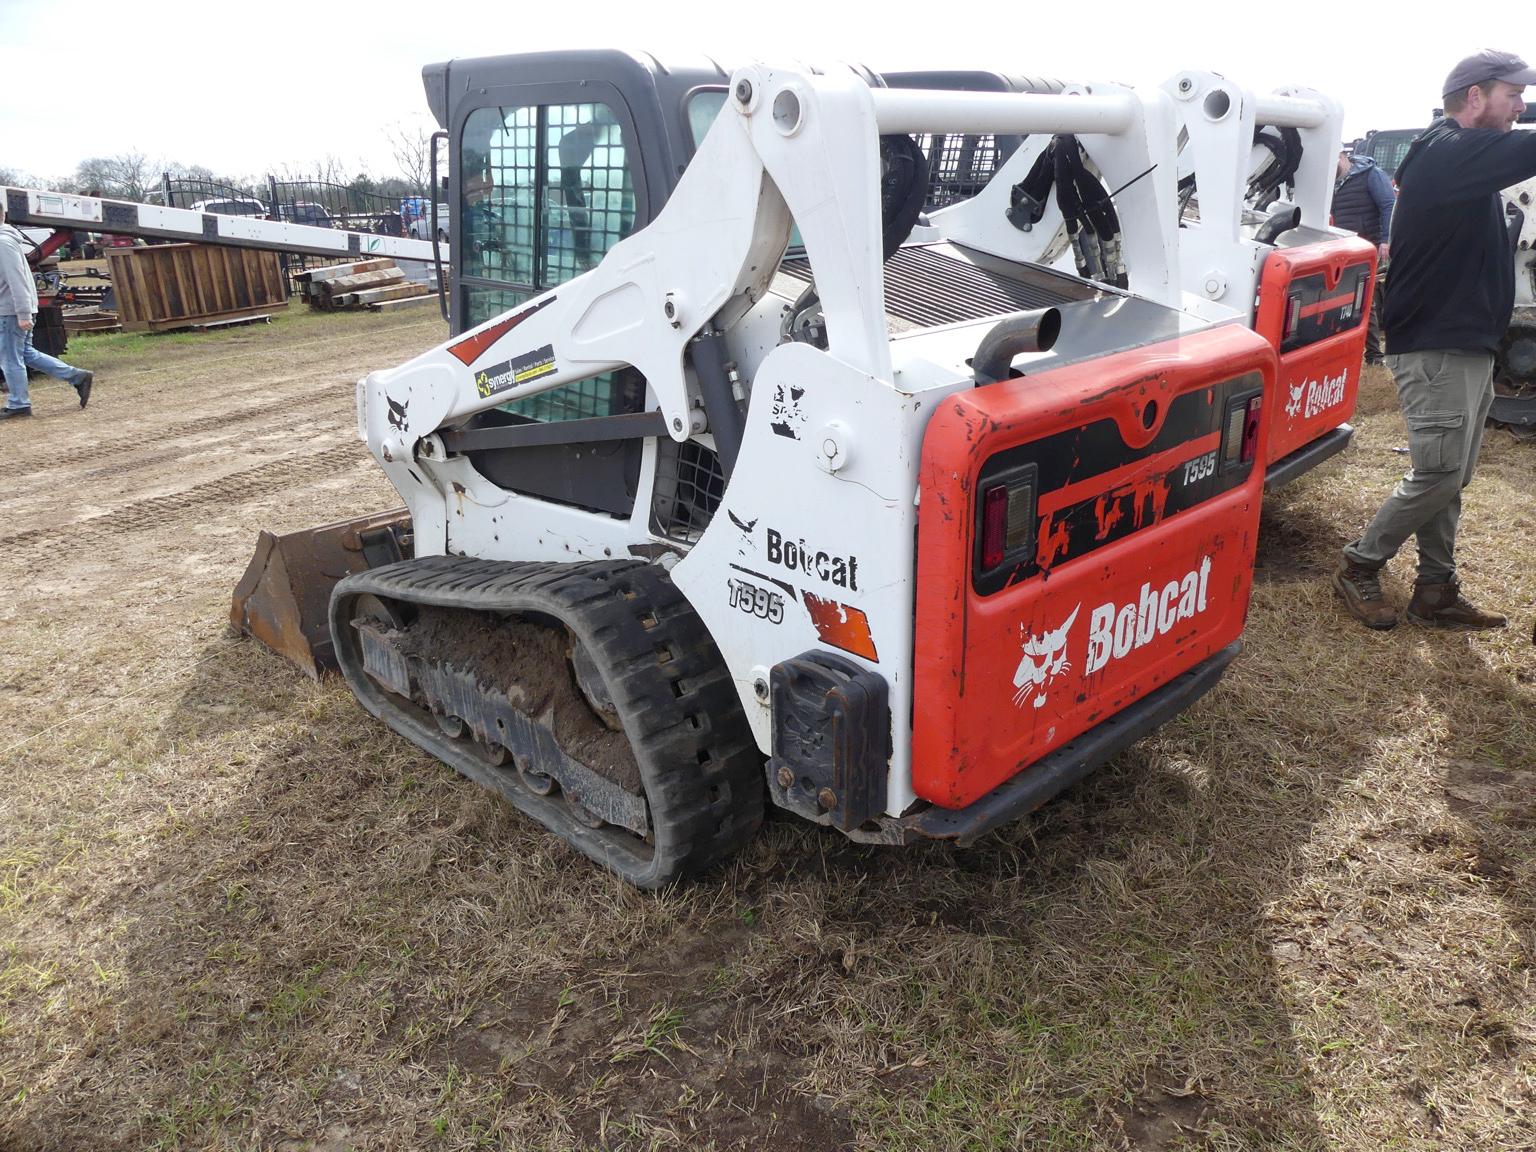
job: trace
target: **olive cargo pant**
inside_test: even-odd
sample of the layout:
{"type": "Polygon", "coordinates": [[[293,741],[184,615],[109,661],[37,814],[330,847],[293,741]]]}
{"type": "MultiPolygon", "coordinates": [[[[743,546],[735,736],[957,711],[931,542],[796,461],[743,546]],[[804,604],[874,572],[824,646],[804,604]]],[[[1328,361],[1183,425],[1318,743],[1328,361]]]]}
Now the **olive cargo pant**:
{"type": "Polygon", "coordinates": [[[1492,402],[1493,357],[1489,354],[1452,351],[1422,351],[1386,356],[1386,362],[1394,378],[1408,430],[1411,468],[1381,507],[1361,537],[1343,548],[1345,560],[1364,568],[1378,569],[1394,556],[1410,535],[1418,536],[1418,583],[1444,583],[1455,579],[1454,547],[1461,506],[1461,490],[1471,481],[1480,451],[1484,423],[1492,402]]]}

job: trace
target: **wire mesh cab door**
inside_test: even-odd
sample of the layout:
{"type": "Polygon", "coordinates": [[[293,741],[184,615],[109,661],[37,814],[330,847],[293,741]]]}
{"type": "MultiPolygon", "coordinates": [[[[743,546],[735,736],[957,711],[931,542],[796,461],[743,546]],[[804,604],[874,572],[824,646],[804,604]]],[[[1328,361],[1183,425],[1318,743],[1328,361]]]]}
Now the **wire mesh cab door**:
{"type": "Polygon", "coordinates": [[[588,269],[617,241],[648,222],[653,210],[646,183],[647,164],[634,117],[621,91],[613,84],[593,81],[510,85],[478,91],[455,107],[452,146],[453,235],[461,238],[455,253],[454,332],[465,330],[588,269]]]}
{"type": "MultiPolygon", "coordinates": [[[[455,334],[467,330],[589,270],[621,239],[648,223],[656,209],[648,176],[670,152],[664,144],[657,153],[655,108],[642,105],[640,113],[621,85],[635,70],[612,69],[603,77],[605,59],[593,54],[587,76],[576,65],[560,79],[547,78],[555,62],[530,56],[466,62],[466,75],[450,87],[450,197],[453,250],[451,325],[455,334]]],[[[503,489],[616,515],[629,515],[638,491],[643,448],[639,439],[598,444],[578,442],[480,450],[468,453],[476,469],[503,489]]],[[[602,374],[483,413],[471,421],[475,428],[518,423],[575,421],[641,411],[645,402],[645,380],[631,370],[602,374]]]]}

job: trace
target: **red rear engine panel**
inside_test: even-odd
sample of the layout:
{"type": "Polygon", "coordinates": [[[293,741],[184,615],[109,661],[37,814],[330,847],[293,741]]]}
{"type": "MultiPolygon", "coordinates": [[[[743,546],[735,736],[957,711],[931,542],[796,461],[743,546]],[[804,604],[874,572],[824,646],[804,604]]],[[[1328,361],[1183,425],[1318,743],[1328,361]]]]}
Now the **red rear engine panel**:
{"type": "Polygon", "coordinates": [[[1272,464],[1350,419],[1354,410],[1364,352],[1376,270],[1376,248],[1367,241],[1354,237],[1289,249],[1276,249],[1267,257],[1261,275],[1254,327],[1279,353],[1279,377],[1265,454],[1265,465],[1272,464]]]}
{"type": "Polygon", "coordinates": [[[1273,406],[1276,359],[1269,343],[1235,324],[978,388],[945,398],[926,429],[921,466],[914,666],[913,779],[917,795],[943,807],[964,807],[1039,759],[1236,640],[1243,627],[1250,593],[1264,471],[1261,448],[1273,406]]]}

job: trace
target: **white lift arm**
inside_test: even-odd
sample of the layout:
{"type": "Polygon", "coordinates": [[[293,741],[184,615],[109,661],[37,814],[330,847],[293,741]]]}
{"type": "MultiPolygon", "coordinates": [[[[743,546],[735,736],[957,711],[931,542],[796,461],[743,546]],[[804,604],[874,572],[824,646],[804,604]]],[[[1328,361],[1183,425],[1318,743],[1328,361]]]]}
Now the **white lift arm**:
{"type": "Polygon", "coordinates": [[[1129,254],[1141,270],[1135,287],[1160,302],[1178,299],[1172,111],[1165,93],[1114,89],[1103,95],[976,94],[877,90],[843,68],[821,73],[758,64],[733,74],[729,99],[660,214],[651,224],[616,244],[596,268],[394,369],[372,373],[359,383],[359,429],[410,508],[428,523],[442,498],[414,464],[417,455],[442,458],[434,434],[490,408],[631,364],[644,375],[669,434],[680,442],[704,429],[695,384],[685,366],[685,348],[709,323],[729,327],[767,292],[794,223],[804,240],[827,324],[829,355],[873,380],[892,381],[883,289],[878,138],[882,132],[946,132],[958,123],[967,130],[1008,133],[1101,129],[1096,159],[1112,180],[1130,184],[1120,210],[1142,216],[1145,250],[1129,254]],[[1147,140],[1167,141],[1166,154],[1150,155],[1147,140]]]}
{"type": "Polygon", "coordinates": [[[1302,225],[1327,230],[1343,119],[1342,108],[1336,101],[1310,89],[1294,88],[1261,97],[1213,72],[1186,71],[1174,75],[1163,86],[1172,98],[1183,143],[1181,167],[1194,173],[1200,220],[1186,222],[1179,235],[1184,252],[1185,287],[1194,295],[1248,314],[1254,306],[1258,269],[1271,247],[1255,243],[1243,226],[1247,186],[1255,164],[1254,132],[1257,127],[1268,126],[1297,129],[1303,154],[1292,182],[1295,206],[1300,208],[1302,225]]]}

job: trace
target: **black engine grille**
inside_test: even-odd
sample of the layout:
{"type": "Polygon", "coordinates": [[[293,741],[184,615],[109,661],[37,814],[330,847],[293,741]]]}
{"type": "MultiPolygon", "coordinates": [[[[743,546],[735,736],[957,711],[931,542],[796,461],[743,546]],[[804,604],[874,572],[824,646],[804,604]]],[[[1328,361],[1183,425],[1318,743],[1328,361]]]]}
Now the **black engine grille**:
{"type": "MultiPolygon", "coordinates": [[[[886,313],[916,325],[929,327],[1063,304],[1095,295],[1091,287],[1045,270],[1025,269],[978,254],[969,259],[958,255],[960,249],[948,245],[941,247],[917,246],[900,248],[884,265],[886,313]]],[[[795,279],[810,281],[809,260],[799,258],[785,261],[780,270],[795,279]]]]}

